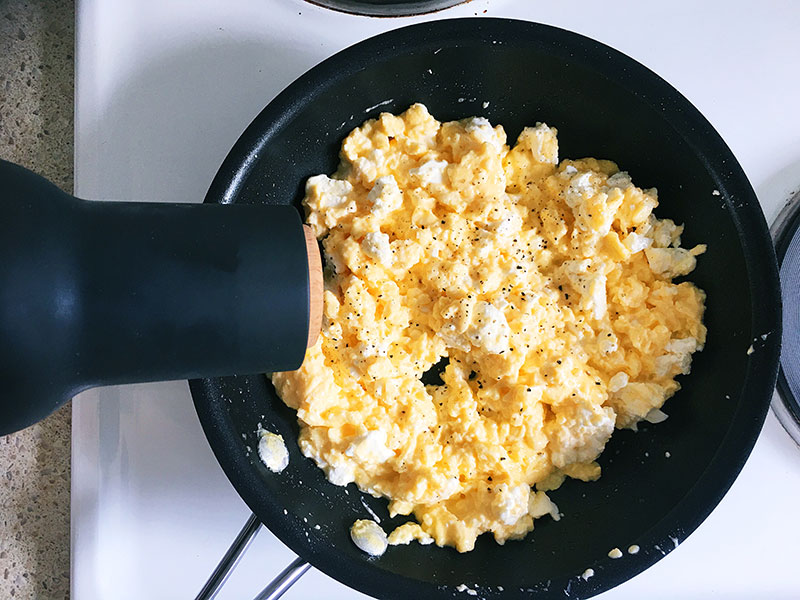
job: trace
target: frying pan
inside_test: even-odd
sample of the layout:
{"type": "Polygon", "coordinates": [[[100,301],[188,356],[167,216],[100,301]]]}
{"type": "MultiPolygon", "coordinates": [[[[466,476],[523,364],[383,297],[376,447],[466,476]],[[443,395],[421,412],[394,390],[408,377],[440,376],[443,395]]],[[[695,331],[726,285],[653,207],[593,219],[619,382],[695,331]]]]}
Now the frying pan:
{"type": "Polygon", "coordinates": [[[380,35],[342,51],[302,76],[264,109],[235,144],[209,189],[205,202],[300,204],[307,176],[335,171],[342,138],[354,127],[384,111],[401,112],[414,102],[423,102],[439,121],[481,115],[503,125],[512,141],[524,126],[543,121],[559,130],[560,156],[613,158],[642,187],[658,187],[660,203],[656,214],[686,224],[683,245],[709,244],[690,279],[707,292],[708,344],[694,358],[691,374],[680,379],[683,389],[665,404],[670,419],[656,426],[644,424],[638,432],[616,431],[599,460],[604,476],[594,484],[569,480],[551,496],[565,516],[558,522],[539,520],[534,531],[523,540],[500,545],[482,535],[472,553],[416,544],[391,548],[379,559],[371,559],[352,544],[347,531],[355,519],[370,518],[365,505],[377,514],[388,531],[408,518],[388,518],[387,501],[329,483],[312,461],[302,456],[297,446],[298,425],[295,412],[284,406],[264,374],[190,381],[197,413],[214,453],[235,488],[260,521],[304,560],[342,583],[378,598],[464,598],[462,583],[483,598],[590,597],[631,578],[677,547],[712,511],[738,475],[762,427],[775,382],[780,342],[780,296],[775,257],[766,224],[753,191],[734,155],[704,117],[669,84],[627,56],[588,38],[545,25],[501,19],[458,19],[414,25],[380,35]],[[267,470],[255,453],[258,423],[284,436],[290,453],[289,467],[278,475],[267,470]],[[640,545],[640,553],[615,560],[608,557],[609,549],[640,545]],[[587,581],[579,576],[589,567],[595,572],[587,581]]]}

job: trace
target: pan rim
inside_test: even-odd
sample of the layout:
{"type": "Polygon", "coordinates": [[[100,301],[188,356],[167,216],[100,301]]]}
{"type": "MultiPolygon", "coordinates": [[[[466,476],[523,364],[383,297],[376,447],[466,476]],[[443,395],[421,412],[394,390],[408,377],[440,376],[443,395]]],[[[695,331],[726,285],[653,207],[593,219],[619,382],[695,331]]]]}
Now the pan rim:
{"type": "MultiPolygon", "coordinates": [[[[751,334],[773,331],[748,362],[748,371],[741,393],[753,403],[740,403],[729,428],[707,468],[683,499],[644,536],[641,545],[659,546],[659,552],[642,552],[604,570],[602,578],[592,578],[582,590],[583,597],[590,597],[619,585],[654,564],[701,524],[727,492],[747,460],[764,423],[777,376],[781,334],[781,301],[776,258],[769,231],[752,186],[726,143],[700,112],[676,89],[642,64],[609,46],[567,30],[528,21],[482,17],[441,20],[402,27],[364,40],[330,57],[299,77],[264,108],[236,142],[211,184],[205,202],[232,203],[239,187],[247,178],[263,145],[289,121],[296,107],[313,100],[329,86],[372,62],[380,49],[384,59],[407,53],[501,40],[505,44],[543,47],[555,55],[567,55],[636,93],[653,106],[657,106],[675,130],[707,164],[708,172],[714,177],[722,197],[737,199],[729,207],[745,257],[751,302],[751,334]],[[666,522],[680,524],[680,531],[664,526],[666,522]]],[[[439,586],[380,570],[365,561],[356,562],[320,551],[284,523],[283,512],[260,502],[258,480],[252,474],[247,456],[237,450],[241,439],[227,426],[225,409],[211,400],[214,379],[190,381],[194,402],[202,427],[218,461],[241,497],[281,541],[320,570],[349,587],[377,597],[456,597],[455,588],[439,586]]],[[[569,580],[552,579],[552,588],[565,587],[569,580]]],[[[489,599],[500,593],[481,590],[481,595],[489,599]]]]}

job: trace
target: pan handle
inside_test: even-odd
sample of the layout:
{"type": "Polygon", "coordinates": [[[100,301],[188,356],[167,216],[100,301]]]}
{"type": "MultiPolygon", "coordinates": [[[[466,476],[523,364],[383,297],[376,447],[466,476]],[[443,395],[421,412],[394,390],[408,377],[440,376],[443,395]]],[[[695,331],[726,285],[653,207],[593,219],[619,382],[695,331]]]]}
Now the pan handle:
{"type": "Polygon", "coordinates": [[[255,514],[251,514],[247,521],[197,596],[194,600],[213,600],[233,569],[238,563],[242,555],[253,540],[261,527],[261,523],[255,514]]]}
{"type": "MultiPolygon", "coordinates": [[[[255,514],[251,514],[247,521],[201,590],[194,600],[213,600],[235,567],[261,527],[261,522],[255,514]]],[[[306,561],[298,557],[262,590],[255,600],[277,600],[311,567],[306,561]]]]}
{"type": "Polygon", "coordinates": [[[312,566],[299,556],[291,563],[269,584],[264,589],[254,600],[277,600],[312,566]]]}

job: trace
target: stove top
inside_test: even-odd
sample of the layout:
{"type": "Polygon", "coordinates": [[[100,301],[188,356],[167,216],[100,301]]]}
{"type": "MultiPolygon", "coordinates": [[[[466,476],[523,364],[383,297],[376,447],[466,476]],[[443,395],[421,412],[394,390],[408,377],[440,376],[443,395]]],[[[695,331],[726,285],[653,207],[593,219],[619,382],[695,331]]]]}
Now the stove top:
{"type": "Polygon", "coordinates": [[[780,272],[783,308],[783,329],[781,362],[777,386],[778,395],[773,404],[776,415],[784,427],[797,443],[800,444],[800,191],[790,199],[773,224],[773,235],[780,272]]]}
{"type": "MultiPolygon", "coordinates": [[[[336,12],[299,0],[203,0],[165,2],[157,0],[81,0],[77,9],[75,170],[76,194],[83,198],[200,202],[226,153],[253,117],[283,88],[309,68],[344,47],[377,33],[416,22],[451,17],[503,16],[543,22],[582,33],[623,51],[667,79],[699,108],[727,141],[753,183],[769,221],[773,221],[793,190],[800,188],[800,84],[792,59],[800,54],[800,12],[790,3],[764,3],[743,16],[721,0],[698,3],[687,0],[665,3],[614,0],[604,3],[538,3],[515,0],[473,0],[436,13],[409,18],[379,19],[336,12]]],[[[73,404],[72,507],[73,599],[194,598],[250,514],[217,465],[197,420],[186,381],[96,389],[80,395],[73,404]]],[[[694,534],[651,569],[600,597],[609,599],[694,597],[711,598],[796,598],[796,542],[800,535],[795,503],[800,494],[800,451],[771,412],[747,466],[719,506],[694,534]]],[[[268,530],[262,530],[220,593],[222,599],[252,598],[295,557],[268,530]]],[[[288,600],[366,598],[312,569],[285,596],[288,600]]]]}

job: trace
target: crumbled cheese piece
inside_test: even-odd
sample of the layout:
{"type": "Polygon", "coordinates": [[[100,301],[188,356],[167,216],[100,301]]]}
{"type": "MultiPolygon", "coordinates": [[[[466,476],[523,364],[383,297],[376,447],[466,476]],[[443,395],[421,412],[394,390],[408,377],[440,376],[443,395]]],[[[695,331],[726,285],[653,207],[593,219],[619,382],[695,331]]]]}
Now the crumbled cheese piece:
{"type": "Polygon", "coordinates": [[[558,156],[557,131],[543,123],[539,122],[532,128],[527,126],[520,135],[518,139],[518,144],[527,145],[530,149],[532,155],[535,160],[541,163],[550,164],[558,164],[558,156]]]}
{"type": "Polygon", "coordinates": [[[498,133],[491,125],[488,119],[481,117],[476,117],[467,121],[464,129],[480,142],[490,144],[496,152],[501,153],[505,144],[505,140],[498,137],[498,133]]]}
{"type": "Polygon", "coordinates": [[[560,468],[572,463],[587,463],[592,461],[601,453],[613,431],[615,422],[615,414],[613,408],[600,406],[585,401],[580,401],[568,409],[565,405],[561,410],[556,412],[556,417],[552,424],[550,445],[553,464],[560,468]]]}
{"type": "Polygon", "coordinates": [[[607,276],[603,273],[590,272],[590,262],[587,258],[583,260],[566,260],[561,266],[561,271],[568,282],[581,296],[581,306],[588,310],[592,310],[592,314],[595,319],[601,319],[607,313],[607,296],[606,292],[607,276]]]}
{"type": "Polygon", "coordinates": [[[685,275],[694,270],[696,264],[696,260],[689,250],[682,248],[651,247],[644,250],[649,265],[654,274],[669,278],[685,275]]]}
{"type": "Polygon", "coordinates": [[[520,484],[516,486],[510,486],[506,483],[502,483],[494,487],[495,495],[493,503],[495,506],[500,521],[507,525],[513,525],[529,512],[530,487],[525,484],[520,484]]]}
{"type": "Polygon", "coordinates": [[[377,232],[371,232],[366,234],[362,243],[362,249],[366,255],[377,260],[378,262],[387,267],[392,265],[393,257],[388,234],[377,232]]]}
{"type": "Polygon", "coordinates": [[[640,549],[640,547],[639,546],[634,544],[634,545],[629,546],[627,550],[629,554],[633,555],[638,553],[640,549]]]}
{"type": "Polygon", "coordinates": [[[691,359],[692,354],[698,350],[700,346],[695,338],[690,337],[670,340],[665,347],[666,353],[656,358],[654,362],[655,370],[656,374],[660,377],[667,375],[686,374],[690,373],[691,359]]]}
{"type": "Polygon", "coordinates": [[[641,235],[634,232],[629,232],[622,241],[623,245],[633,254],[649,248],[653,244],[653,239],[645,235],[641,235]]]}
{"type": "Polygon", "coordinates": [[[341,486],[345,486],[351,483],[355,480],[355,465],[350,461],[343,461],[335,466],[331,465],[326,470],[328,480],[335,485],[341,486]]]}
{"type": "Polygon", "coordinates": [[[611,549],[608,554],[609,558],[616,559],[620,559],[623,555],[619,548],[614,547],[616,548],[611,549]]]}
{"type": "Polygon", "coordinates": [[[581,578],[585,581],[589,581],[587,580],[595,575],[594,571],[592,568],[588,568],[582,573],[581,578]]]}
{"type": "Polygon", "coordinates": [[[586,198],[592,196],[598,191],[593,182],[593,175],[589,172],[583,172],[573,177],[571,182],[565,193],[565,198],[568,205],[574,209],[584,202],[586,198]]]}
{"type": "Polygon", "coordinates": [[[388,546],[388,540],[385,531],[375,521],[362,519],[354,522],[350,530],[351,539],[359,549],[372,556],[381,556],[386,550],[388,546]]]}
{"type": "Polygon", "coordinates": [[[386,446],[387,440],[387,433],[382,430],[377,430],[373,431],[369,431],[355,438],[345,452],[345,456],[353,458],[363,463],[370,463],[379,464],[384,462],[394,456],[394,452],[386,446]]]}
{"type": "Polygon", "coordinates": [[[384,215],[398,209],[402,204],[403,200],[402,193],[394,177],[395,176],[389,175],[377,179],[367,196],[367,200],[371,205],[373,213],[384,215]]]}
{"type": "Polygon", "coordinates": [[[629,377],[627,373],[623,372],[618,372],[609,380],[608,389],[609,392],[616,392],[622,389],[627,385],[629,381],[629,377]]]}
{"type": "Polygon", "coordinates": [[[323,209],[339,207],[348,202],[347,196],[352,190],[352,186],[349,181],[329,178],[327,175],[322,174],[308,178],[306,185],[306,195],[317,199],[316,206],[319,209],[323,209]]]}
{"type": "Polygon", "coordinates": [[[477,591],[473,589],[470,589],[467,585],[463,584],[459,584],[456,588],[456,591],[460,592],[465,593],[470,596],[477,596],[477,591]]]}
{"type": "Polygon", "coordinates": [[[624,171],[620,171],[613,175],[608,178],[606,184],[608,188],[617,188],[624,190],[634,187],[630,175],[624,171]]]}
{"type": "Polygon", "coordinates": [[[649,234],[653,241],[653,246],[659,248],[666,248],[670,246],[676,246],[680,244],[680,236],[683,231],[683,226],[678,226],[670,219],[657,220],[652,214],[648,221],[651,227],[649,234]]]}
{"type": "Polygon", "coordinates": [[[265,430],[260,430],[259,434],[258,453],[261,460],[272,472],[280,472],[288,466],[289,460],[289,455],[282,436],[265,430]]]}
{"type": "Polygon", "coordinates": [[[645,415],[644,420],[648,422],[653,424],[657,424],[665,421],[669,416],[658,408],[653,408],[645,415]]]}
{"type": "Polygon", "coordinates": [[[448,165],[447,161],[430,160],[424,163],[417,168],[410,169],[408,172],[410,176],[418,177],[420,181],[423,185],[441,185],[443,182],[443,176],[448,165]]]}
{"type": "Polygon", "coordinates": [[[474,312],[473,324],[467,333],[470,340],[474,346],[481,348],[492,354],[498,354],[508,349],[510,329],[503,312],[488,302],[482,301],[476,304],[474,312]]]}

